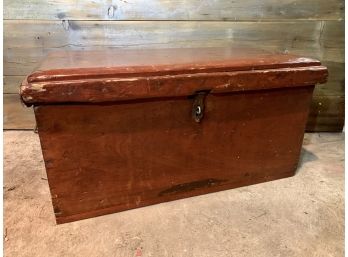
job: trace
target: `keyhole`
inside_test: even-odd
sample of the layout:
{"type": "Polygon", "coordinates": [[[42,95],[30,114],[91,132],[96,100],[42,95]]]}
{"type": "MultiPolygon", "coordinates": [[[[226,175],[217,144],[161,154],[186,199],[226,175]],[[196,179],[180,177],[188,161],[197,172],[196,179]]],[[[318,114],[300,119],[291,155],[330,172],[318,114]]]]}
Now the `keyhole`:
{"type": "Polygon", "coordinates": [[[200,117],[199,116],[201,115],[202,111],[200,106],[197,106],[196,109],[196,116],[200,117]]]}
{"type": "Polygon", "coordinates": [[[194,110],[193,113],[194,119],[196,122],[200,122],[201,118],[202,120],[203,114],[203,110],[202,106],[198,105],[192,110],[194,110]]]}
{"type": "Polygon", "coordinates": [[[194,121],[199,123],[203,117],[204,113],[204,108],[205,108],[204,104],[204,100],[206,93],[207,92],[198,92],[195,96],[191,112],[192,117],[194,120],[194,121]]]}

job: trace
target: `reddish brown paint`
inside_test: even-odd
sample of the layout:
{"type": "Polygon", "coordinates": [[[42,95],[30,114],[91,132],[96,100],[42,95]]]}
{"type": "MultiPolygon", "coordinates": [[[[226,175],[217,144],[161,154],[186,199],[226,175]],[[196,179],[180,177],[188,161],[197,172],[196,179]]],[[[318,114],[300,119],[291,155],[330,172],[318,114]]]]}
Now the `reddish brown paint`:
{"type": "Polygon", "coordinates": [[[157,76],[151,77],[117,78],[99,79],[88,79],[48,81],[39,83],[35,82],[22,85],[22,97],[27,105],[35,103],[100,102],[110,102],[126,100],[165,97],[189,96],[199,91],[210,91],[214,93],[265,89],[284,87],[296,87],[325,82],[326,67],[320,66],[313,67],[286,68],[248,71],[222,72],[157,76]]]}
{"type": "Polygon", "coordinates": [[[28,82],[36,82],[52,80],[65,80],[87,78],[94,78],[121,77],[141,76],[146,74],[146,76],[155,75],[173,75],[177,74],[217,72],[280,68],[312,66],[319,66],[320,62],[314,59],[284,54],[274,54],[256,49],[247,49],[239,47],[232,47],[230,48],[204,48],[160,49],[118,49],[103,51],[87,51],[61,51],[53,52],[45,59],[40,67],[28,77],[28,82]]]}
{"type": "Polygon", "coordinates": [[[244,51],[240,50],[208,48],[209,49],[129,50],[116,54],[108,52],[67,52],[55,54],[47,59],[39,70],[28,77],[21,87],[22,100],[28,105],[34,105],[35,113],[57,222],[62,223],[172,200],[286,177],[294,174],[299,158],[304,130],[314,85],[325,82],[328,70],[315,60],[285,55],[258,54],[256,50],[244,51]],[[203,118],[198,122],[192,116],[192,107],[197,101],[196,93],[202,91],[206,92],[205,98],[200,98],[198,102],[204,101],[203,118]]]}

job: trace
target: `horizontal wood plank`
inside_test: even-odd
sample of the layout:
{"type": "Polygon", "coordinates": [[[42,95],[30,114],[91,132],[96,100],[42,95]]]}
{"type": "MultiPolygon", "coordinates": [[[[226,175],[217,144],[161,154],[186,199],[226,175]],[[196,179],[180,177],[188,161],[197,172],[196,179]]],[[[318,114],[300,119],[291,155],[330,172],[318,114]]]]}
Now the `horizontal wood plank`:
{"type": "Polygon", "coordinates": [[[152,76],[146,75],[130,79],[128,78],[86,79],[87,75],[81,75],[72,81],[66,80],[39,82],[32,82],[21,87],[21,94],[23,101],[27,104],[48,103],[101,103],[130,100],[149,99],[168,97],[186,97],[201,91],[209,91],[213,94],[254,91],[264,89],[276,89],[290,87],[312,86],[316,83],[325,82],[327,75],[327,69],[322,66],[314,66],[309,68],[307,67],[276,69],[261,70],[226,72],[211,72],[196,74],[184,74],[157,76],[152,76]]]}
{"type": "MultiPolygon", "coordinates": [[[[312,103],[311,110],[306,128],[306,131],[342,131],[344,123],[344,96],[314,96],[312,103]]],[[[32,108],[25,107],[21,102],[18,94],[4,94],[4,129],[33,129],[35,125],[35,120],[32,108]]]]}
{"type": "Polygon", "coordinates": [[[25,78],[25,76],[4,76],[3,79],[3,93],[6,94],[12,93],[16,94],[19,93],[19,89],[20,85],[25,78]]]}
{"type": "Polygon", "coordinates": [[[323,65],[327,67],[328,69],[329,74],[327,83],[323,84],[317,85],[314,91],[314,95],[319,96],[343,96],[345,92],[344,93],[345,85],[345,67],[344,63],[332,62],[323,62],[323,65]]]}
{"type": "Polygon", "coordinates": [[[4,129],[34,129],[35,125],[35,120],[34,116],[33,109],[27,107],[21,102],[19,94],[4,94],[4,110],[3,114],[4,124],[4,129]]]}
{"type": "Polygon", "coordinates": [[[341,132],[343,128],[344,124],[344,96],[315,96],[312,101],[309,117],[306,128],[306,131],[315,132],[335,132],[333,131],[341,132]]]}
{"type": "MultiPolygon", "coordinates": [[[[323,65],[327,67],[329,72],[328,82],[324,84],[317,85],[314,91],[314,95],[321,96],[344,96],[345,77],[344,70],[344,63],[328,62],[324,62],[323,65]]],[[[18,93],[21,82],[26,78],[23,74],[19,76],[4,76],[4,93],[18,93]]]]}
{"type": "MultiPolygon", "coordinates": [[[[345,79],[344,67],[344,63],[332,62],[323,62],[323,65],[327,67],[329,72],[328,82],[324,84],[317,85],[314,91],[314,95],[323,96],[327,95],[328,96],[340,96],[344,95],[345,79]]],[[[4,93],[18,93],[21,82],[25,79],[26,75],[22,75],[16,76],[10,75],[8,76],[4,76],[4,93]]]]}
{"type": "Polygon", "coordinates": [[[49,51],[62,50],[80,50],[114,48],[118,47],[143,48],[224,46],[229,45],[246,45],[272,51],[292,53],[316,58],[326,62],[344,62],[344,30],[340,30],[344,22],[269,22],[260,23],[250,22],[160,22],[138,22],[72,21],[68,22],[52,21],[4,21],[5,36],[4,43],[4,75],[28,75],[49,51]],[[338,27],[337,32],[333,33],[324,27],[338,27]]]}
{"type": "MultiPolygon", "coordinates": [[[[5,34],[4,43],[4,87],[5,93],[17,93],[18,86],[23,77],[31,72],[48,52],[58,50],[80,50],[114,48],[114,47],[145,48],[223,46],[234,44],[247,45],[272,51],[287,52],[316,58],[322,61],[329,69],[329,81],[324,85],[318,86],[315,91],[315,100],[319,97],[326,106],[331,106],[328,110],[321,111],[314,115],[315,111],[312,112],[307,129],[319,131],[340,131],[343,126],[343,115],[341,109],[344,92],[344,21],[311,21],[289,22],[178,22],[142,22],[130,21],[126,22],[110,21],[19,21],[9,20],[4,22],[4,30],[5,34]]],[[[14,102],[9,100],[7,95],[5,102],[5,108],[8,117],[4,128],[18,128],[31,129],[33,122],[32,112],[25,112],[19,101],[14,109],[14,102]],[[13,106],[9,108],[6,106],[9,102],[13,106]]],[[[311,110],[316,110],[315,103],[311,110]]]]}
{"type": "Polygon", "coordinates": [[[62,0],[48,1],[40,0],[30,1],[30,4],[19,0],[4,0],[4,19],[35,19],[58,20],[62,19],[85,20],[264,20],[287,19],[311,19],[330,20],[343,19],[344,15],[344,1],[340,0],[311,0],[301,1],[285,0],[281,1],[273,0],[267,0],[259,1],[251,0],[237,1],[223,0],[219,1],[199,0],[193,0],[189,1],[181,0],[170,0],[152,1],[144,0],[110,1],[106,0],[98,1],[84,1],[62,0]]]}

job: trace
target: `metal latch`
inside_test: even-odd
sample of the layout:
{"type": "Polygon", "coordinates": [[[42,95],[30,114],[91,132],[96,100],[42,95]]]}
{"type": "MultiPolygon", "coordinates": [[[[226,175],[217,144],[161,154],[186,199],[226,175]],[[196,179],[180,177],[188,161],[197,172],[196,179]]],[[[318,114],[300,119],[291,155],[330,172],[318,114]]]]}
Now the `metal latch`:
{"type": "Polygon", "coordinates": [[[206,95],[210,92],[206,91],[200,91],[199,93],[198,91],[194,97],[194,98],[192,110],[192,116],[195,121],[199,123],[203,117],[204,115],[204,111],[205,105],[204,107],[204,102],[206,95]]]}

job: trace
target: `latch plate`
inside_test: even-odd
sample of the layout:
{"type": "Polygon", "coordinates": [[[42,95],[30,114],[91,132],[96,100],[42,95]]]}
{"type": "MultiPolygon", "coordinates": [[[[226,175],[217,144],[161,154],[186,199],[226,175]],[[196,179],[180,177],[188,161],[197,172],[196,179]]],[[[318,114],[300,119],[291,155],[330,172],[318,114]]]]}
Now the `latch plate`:
{"type": "Polygon", "coordinates": [[[204,102],[205,98],[208,93],[209,92],[201,91],[203,92],[198,92],[195,94],[192,109],[192,118],[193,118],[195,122],[199,123],[202,119],[204,115],[204,111],[205,107],[204,102]]]}

